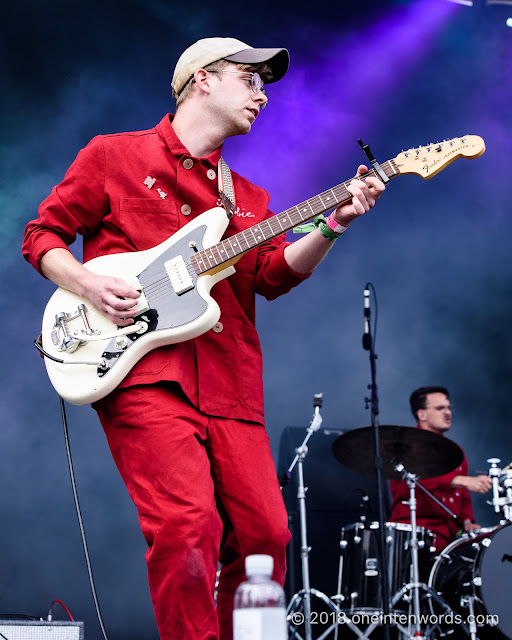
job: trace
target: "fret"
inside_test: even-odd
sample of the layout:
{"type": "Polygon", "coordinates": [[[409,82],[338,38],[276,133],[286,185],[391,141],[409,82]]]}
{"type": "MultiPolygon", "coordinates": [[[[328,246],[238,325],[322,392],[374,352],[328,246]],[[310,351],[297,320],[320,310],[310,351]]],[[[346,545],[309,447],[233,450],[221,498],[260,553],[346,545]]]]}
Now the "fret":
{"type": "Polygon", "coordinates": [[[283,227],[281,224],[281,226],[283,231],[286,231],[293,227],[293,222],[292,222],[290,210],[286,210],[286,211],[282,213],[277,215],[277,218],[282,219],[284,223],[285,217],[288,217],[288,224],[283,227]]]}
{"type": "Polygon", "coordinates": [[[216,261],[214,253],[213,251],[214,247],[212,247],[207,250],[208,252],[209,250],[209,257],[215,261],[215,266],[219,264],[217,260],[216,261]]]}
{"type": "Polygon", "coordinates": [[[281,227],[282,232],[284,229],[281,222],[281,216],[279,216],[281,215],[275,216],[275,218],[278,222],[281,227]]]}
{"type": "Polygon", "coordinates": [[[243,236],[242,233],[235,234],[237,235],[231,237],[231,239],[232,243],[235,248],[235,255],[239,255],[243,250],[239,240],[243,240],[243,236]]]}
{"type": "MultiPolygon", "coordinates": [[[[311,210],[314,214],[316,217],[317,213],[317,206],[315,202],[316,198],[316,197],[308,200],[307,202],[311,210]]],[[[323,209],[323,208],[318,209],[318,211],[324,210],[323,209]]]]}
{"type": "Polygon", "coordinates": [[[225,257],[225,255],[227,255],[226,249],[224,248],[226,243],[222,242],[217,245],[220,247],[219,252],[219,254],[225,254],[221,257],[225,257]]]}
{"type": "Polygon", "coordinates": [[[232,241],[233,237],[229,237],[225,240],[228,241],[232,252],[232,256],[230,257],[234,257],[236,256],[238,252],[237,251],[233,245],[232,241]]]}
{"type": "MultiPolygon", "coordinates": [[[[319,198],[324,209],[330,208],[326,206],[322,197],[322,194],[319,194],[318,198],[319,198]]],[[[327,197],[326,200],[329,200],[329,197],[327,197]]],[[[325,196],[325,193],[324,194],[325,196]]]]}
{"type": "MultiPolygon", "coordinates": [[[[302,204],[307,204],[310,210],[314,217],[316,214],[316,213],[311,206],[310,202],[308,199],[307,201],[302,204]]],[[[305,207],[302,212],[307,213],[307,209],[305,207]]],[[[304,215],[303,220],[304,222],[306,218],[306,217],[304,215]]]]}
{"type": "Polygon", "coordinates": [[[321,196],[320,194],[313,199],[312,200],[316,201],[313,203],[315,210],[315,212],[318,216],[318,213],[324,212],[326,211],[328,207],[326,207],[322,201],[321,196]]]}
{"type": "MultiPolygon", "coordinates": [[[[266,224],[268,228],[267,234],[266,232],[265,234],[265,239],[267,240],[273,237],[274,233],[271,223],[271,219],[266,219],[260,224],[266,224]]],[[[275,215],[274,217],[274,221],[276,219],[275,215]]]]}
{"type": "Polygon", "coordinates": [[[341,198],[340,202],[344,200],[345,199],[350,198],[352,197],[349,191],[348,190],[348,183],[344,182],[334,188],[339,189],[341,198]]]}
{"type": "Polygon", "coordinates": [[[223,241],[226,247],[227,256],[228,254],[229,258],[231,258],[236,256],[236,251],[233,247],[231,242],[229,241],[230,239],[228,238],[223,241]]]}
{"type": "Polygon", "coordinates": [[[245,241],[246,240],[248,247],[251,247],[256,246],[257,242],[252,227],[250,227],[243,232],[244,236],[245,241]],[[249,234],[249,240],[247,237],[249,234]],[[252,239],[251,237],[252,234],[252,239]]]}
{"type": "Polygon", "coordinates": [[[210,258],[206,252],[207,251],[202,251],[204,252],[201,252],[205,259],[207,259],[209,264],[208,268],[211,268],[213,266],[210,261],[210,258]]]}
{"type": "Polygon", "coordinates": [[[259,224],[257,226],[253,227],[251,227],[251,230],[255,239],[256,243],[258,244],[264,240],[265,239],[259,224]]]}
{"type": "Polygon", "coordinates": [[[246,244],[246,250],[250,249],[254,246],[249,242],[249,240],[247,237],[247,232],[251,230],[251,228],[249,228],[238,234],[237,234],[240,238],[240,240],[243,240],[246,244]]]}
{"type": "Polygon", "coordinates": [[[260,235],[256,235],[255,234],[254,230],[260,231],[260,233],[261,235],[261,230],[259,229],[259,225],[256,227],[252,227],[249,229],[251,232],[254,238],[256,244],[257,244],[262,240],[262,236],[260,235]]]}
{"type": "Polygon", "coordinates": [[[227,238],[226,238],[224,242],[229,246],[229,252],[230,258],[233,257],[234,257],[237,255],[237,251],[234,247],[231,241],[233,239],[229,237],[227,238]]]}
{"type": "Polygon", "coordinates": [[[388,165],[392,171],[392,173],[387,174],[386,170],[386,175],[390,178],[394,176],[399,174],[400,172],[398,169],[394,160],[390,160],[385,163],[385,165],[388,165]]]}

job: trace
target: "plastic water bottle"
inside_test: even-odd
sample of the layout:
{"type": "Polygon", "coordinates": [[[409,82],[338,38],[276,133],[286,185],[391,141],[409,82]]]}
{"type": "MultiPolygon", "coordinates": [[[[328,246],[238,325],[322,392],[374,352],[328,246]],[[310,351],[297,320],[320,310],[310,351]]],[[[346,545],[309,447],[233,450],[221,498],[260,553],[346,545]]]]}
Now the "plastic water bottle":
{"type": "Polygon", "coordinates": [[[273,557],[266,555],[251,555],[246,558],[245,563],[246,573],[248,580],[240,584],[235,593],[233,619],[234,640],[287,640],[285,597],[283,589],[279,584],[271,579],[273,568],[273,557]]]}

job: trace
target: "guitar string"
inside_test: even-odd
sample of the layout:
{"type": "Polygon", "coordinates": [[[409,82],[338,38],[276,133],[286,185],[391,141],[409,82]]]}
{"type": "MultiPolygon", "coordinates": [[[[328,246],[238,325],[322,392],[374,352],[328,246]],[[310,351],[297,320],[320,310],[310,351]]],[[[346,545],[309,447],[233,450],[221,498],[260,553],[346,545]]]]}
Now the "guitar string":
{"type": "MultiPolygon", "coordinates": [[[[330,210],[333,206],[325,207],[322,196],[326,201],[330,198],[329,193],[334,194],[338,204],[351,197],[347,187],[351,180],[336,186],[265,221],[255,226],[259,226],[267,222],[275,236],[289,230],[298,224],[319,214],[320,212],[330,210]],[[314,213],[311,206],[315,200],[320,202],[321,207],[314,213]],[[281,221],[288,216],[288,224],[283,228],[281,221]],[[272,229],[272,223],[275,227],[278,221],[282,229],[276,230],[272,229]],[[304,217],[298,207],[301,207],[303,213],[309,210],[308,215],[304,217]]],[[[238,240],[234,243],[230,242],[236,246],[240,246],[241,239],[246,243],[247,249],[241,248],[240,252],[236,251],[232,255],[228,255],[228,259],[236,256],[241,252],[255,247],[260,242],[252,243],[248,242],[246,235],[249,231],[254,235],[251,230],[256,227],[252,227],[222,241],[213,247],[204,250],[194,256],[196,262],[203,262],[206,266],[199,272],[202,273],[218,265],[225,261],[219,253],[220,262],[217,262],[214,257],[214,264],[211,264],[211,257],[216,249],[219,245],[227,246],[227,241],[238,240]],[[205,259],[200,258],[201,254],[205,256],[205,259]],[[205,264],[207,259],[209,264],[205,264]]],[[[384,170],[390,168],[392,172],[390,177],[397,174],[392,165],[390,160],[382,164],[384,170]]],[[[378,176],[374,168],[359,177],[364,180],[371,175],[378,178],[378,176]]],[[[266,237],[263,241],[270,239],[266,237]]]]}
{"type": "MultiPolygon", "coordinates": [[[[202,252],[208,260],[209,265],[206,270],[210,269],[239,254],[233,249],[233,245],[240,245],[241,252],[249,250],[275,236],[284,232],[280,221],[281,229],[275,231],[276,219],[280,216],[287,216],[292,227],[296,225],[295,219],[298,215],[294,213],[294,218],[292,222],[292,211],[296,210],[299,216],[299,221],[304,221],[304,216],[299,212],[299,207],[306,211],[305,204],[310,208],[310,214],[313,209],[309,203],[315,205],[315,211],[328,211],[332,206],[326,207],[325,204],[333,193],[338,204],[351,196],[347,189],[347,181],[324,192],[297,206],[262,222],[252,227],[227,238],[216,245],[192,256],[198,263],[198,257],[202,252]],[[266,224],[273,235],[268,236],[261,227],[266,224]],[[223,247],[222,252],[227,253],[227,258],[220,253],[219,246],[223,247]],[[242,239],[248,249],[245,249],[241,246],[242,239]],[[232,255],[229,254],[229,244],[231,247],[232,255]],[[212,266],[212,258],[214,263],[212,266]]],[[[153,300],[161,300],[160,292],[167,296],[168,277],[164,270],[160,270],[162,277],[154,279],[151,285],[146,285],[144,289],[145,294],[153,300]]],[[[375,170],[371,169],[360,177],[364,180],[371,175],[376,176],[375,170]]],[[[193,276],[195,269],[188,263],[187,267],[193,276]]],[[[307,218],[315,217],[308,214],[307,218]]]]}
{"type": "MultiPolygon", "coordinates": [[[[202,253],[208,261],[209,265],[204,272],[226,261],[217,248],[221,244],[227,255],[227,259],[235,257],[245,250],[249,250],[266,241],[292,228],[298,223],[316,215],[315,211],[325,211],[334,207],[326,207],[324,201],[328,201],[332,193],[336,200],[336,205],[350,197],[347,187],[348,181],[340,184],[269,219],[265,220],[251,228],[238,233],[225,239],[213,247],[208,248],[199,253],[191,256],[197,258],[202,253]],[[268,236],[260,226],[266,223],[272,235],[268,236]],[[288,216],[288,224],[283,228],[281,221],[288,216]],[[256,236],[254,228],[260,228],[261,235],[256,236]],[[240,252],[234,251],[233,246],[240,246],[240,252]],[[273,229],[277,226],[278,222],[281,229],[273,229]],[[307,216],[301,215],[309,210],[307,216]],[[242,240],[247,248],[241,246],[242,240]],[[216,253],[220,260],[216,261],[216,253]],[[247,237],[250,232],[252,239],[247,237]],[[230,255],[229,248],[231,248],[232,255],[230,255]]],[[[153,301],[158,301],[168,294],[168,276],[164,269],[158,269],[153,275],[152,280],[144,286],[144,294],[153,301]]],[[[372,169],[359,178],[364,179],[371,175],[376,176],[376,170],[372,169]]],[[[102,312],[95,309],[88,314],[92,319],[98,314],[104,316],[102,312]]],[[[186,265],[191,276],[196,275],[194,267],[190,263],[186,265]]]]}

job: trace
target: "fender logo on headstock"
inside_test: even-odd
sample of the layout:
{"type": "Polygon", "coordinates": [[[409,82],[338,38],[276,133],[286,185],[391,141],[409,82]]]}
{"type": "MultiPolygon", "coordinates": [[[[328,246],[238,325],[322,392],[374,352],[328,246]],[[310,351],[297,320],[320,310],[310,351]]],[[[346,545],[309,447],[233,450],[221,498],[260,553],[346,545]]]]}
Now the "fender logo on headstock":
{"type": "Polygon", "coordinates": [[[468,135],[461,138],[456,138],[414,149],[410,149],[399,154],[394,160],[401,174],[408,173],[413,173],[422,176],[425,180],[434,176],[459,157],[474,158],[478,157],[484,153],[485,149],[485,143],[481,137],[472,135],[468,135]],[[431,163],[428,160],[429,154],[432,159],[431,163]]]}

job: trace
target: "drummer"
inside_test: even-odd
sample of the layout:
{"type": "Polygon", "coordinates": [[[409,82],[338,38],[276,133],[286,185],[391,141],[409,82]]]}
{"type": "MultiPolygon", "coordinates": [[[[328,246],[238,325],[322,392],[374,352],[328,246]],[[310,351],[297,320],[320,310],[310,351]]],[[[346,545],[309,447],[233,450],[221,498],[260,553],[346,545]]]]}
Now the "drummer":
{"type": "MultiPolygon", "coordinates": [[[[451,472],[439,477],[420,479],[421,484],[456,515],[456,521],[418,487],[416,491],[417,509],[417,525],[431,530],[436,536],[436,550],[439,551],[455,539],[459,531],[467,532],[481,528],[475,521],[471,499],[469,491],[483,494],[491,489],[492,481],[488,475],[468,476],[468,464],[464,453],[462,464],[451,472]]],[[[442,436],[451,428],[452,412],[448,389],[438,386],[416,388],[410,396],[410,408],[417,422],[417,427],[442,436]]],[[[410,523],[410,514],[409,507],[403,503],[409,500],[409,488],[405,481],[390,480],[390,487],[392,495],[392,509],[390,521],[395,522],[410,523]]]]}

